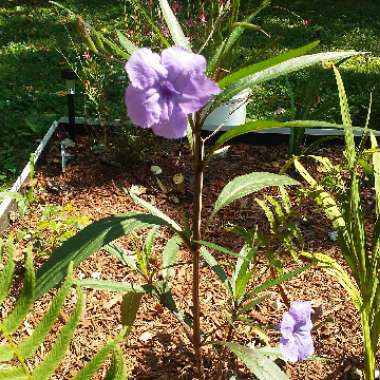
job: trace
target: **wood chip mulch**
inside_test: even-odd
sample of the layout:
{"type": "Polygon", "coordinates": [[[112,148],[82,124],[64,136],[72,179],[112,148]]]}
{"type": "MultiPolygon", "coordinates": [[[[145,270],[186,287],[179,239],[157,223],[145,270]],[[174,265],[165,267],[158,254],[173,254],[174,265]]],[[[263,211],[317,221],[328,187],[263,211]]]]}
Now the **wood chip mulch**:
{"type": "MultiPolygon", "coordinates": [[[[185,211],[191,212],[192,184],[190,156],[185,144],[175,142],[162,142],[162,151],[153,151],[146,161],[120,166],[91,150],[91,138],[81,135],[74,150],[75,158],[63,175],[60,171],[59,146],[56,141],[50,148],[45,160],[38,168],[34,185],[39,198],[27,215],[13,224],[6,233],[15,233],[22,228],[33,229],[38,222],[44,206],[52,204],[65,205],[70,202],[79,214],[89,216],[93,221],[111,215],[140,209],[122,189],[136,186],[147,191],[142,196],[181,224],[185,211]],[[171,178],[179,172],[185,176],[185,190],[178,192],[171,178]],[[160,184],[150,169],[151,164],[161,166],[160,184]]],[[[284,285],[289,300],[310,300],[317,307],[321,315],[313,331],[317,359],[287,365],[284,369],[291,379],[300,380],[342,379],[353,364],[361,362],[362,348],[358,316],[348,296],[336,280],[317,269],[310,269],[284,285]]],[[[122,344],[132,379],[181,380],[196,379],[192,369],[193,357],[190,343],[176,319],[154,299],[144,296],[131,336],[122,344]]],[[[66,357],[55,379],[70,379],[120,327],[120,294],[86,290],[86,309],[66,357]]],[[[213,204],[224,185],[235,176],[257,171],[278,172],[286,160],[286,144],[268,145],[237,144],[231,147],[225,158],[211,161],[205,174],[204,217],[208,217],[213,204]]],[[[261,231],[269,231],[264,214],[255,201],[255,196],[260,197],[264,194],[278,194],[276,189],[268,189],[233,204],[221,212],[204,233],[204,240],[217,242],[235,250],[241,248],[242,240],[224,229],[228,222],[251,228],[257,225],[261,231]]],[[[226,328],[224,317],[229,306],[225,291],[208,267],[203,264],[201,272],[202,328],[205,333],[215,332],[214,339],[223,339],[226,328]]],[[[301,212],[308,222],[302,229],[307,250],[327,253],[343,263],[339,247],[327,237],[332,229],[319,208],[309,200],[302,205],[301,212]]],[[[83,277],[95,276],[105,279],[141,283],[141,278],[104,251],[100,251],[79,266],[75,275],[83,277]]],[[[209,346],[204,346],[205,379],[228,379],[226,369],[233,368],[243,379],[254,379],[242,364],[231,357],[221,365],[217,365],[220,352],[209,346]]],[[[188,252],[180,251],[179,260],[185,264],[177,267],[175,278],[172,283],[174,296],[181,308],[187,311],[191,310],[191,269],[188,252]]],[[[278,324],[286,308],[274,288],[271,299],[254,308],[248,316],[262,326],[278,324]]],[[[234,337],[237,342],[244,344],[262,344],[253,327],[239,326],[234,337]]],[[[36,303],[35,310],[28,321],[29,326],[35,326],[52,298],[47,295],[36,303]]],[[[342,146],[336,145],[320,150],[318,154],[327,156],[335,162],[342,161],[342,146]]],[[[268,278],[264,259],[260,259],[252,285],[258,284],[268,278]]],[[[158,259],[168,231],[163,230],[154,253],[158,259]]],[[[60,325],[67,319],[76,299],[70,299],[61,317],[60,325]]],[[[45,355],[54,339],[54,334],[38,352],[37,362],[45,355]]],[[[279,335],[274,328],[268,331],[272,347],[278,344],[279,335]]],[[[283,257],[287,271],[299,266],[289,257],[283,257]]],[[[118,244],[130,250],[129,238],[118,239],[118,244]]],[[[19,259],[21,262],[25,244],[22,240],[18,245],[19,259]]],[[[46,259],[35,254],[35,260],[38,266],[46,259]]],[[[95,379],[102,379],[105,372],[104,367],[95,379]]],[[[223,261],[231,260],[220,256],[223,261]]]]}

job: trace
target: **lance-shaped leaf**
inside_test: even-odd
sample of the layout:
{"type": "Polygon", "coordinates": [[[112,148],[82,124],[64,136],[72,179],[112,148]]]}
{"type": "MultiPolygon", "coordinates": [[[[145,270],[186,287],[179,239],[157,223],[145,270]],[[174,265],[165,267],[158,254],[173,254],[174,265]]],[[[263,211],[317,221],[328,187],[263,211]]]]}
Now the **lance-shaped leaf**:
{"type": "Polygon", "coordinates": [[[121,321],[124,326],[131,327],[135,321],[140,304],[143,293],[131,292],[127,292],[123,297],[121,308],[121,321]]]}
{"type": "Polygon", "coordinates": [[[301,56],[309,52],[314,49],[318,46],[320,41],[315,41],[311,43],[306,45],[299,48],[293,49],[279,55],[257,63],[248,66],[230,74],[225,77],[218,83],[221,88],[226,88],[227,86],[240,79],[264,70],[288,60],[294,58],[301,56]]]}
{"type": "Polygon", "coordinates": [[[350,170],[352,169],[356,160],[356,149],[353,130],[352,127],[352,122],[349,107],[348,100],[346,95],[342,78],[337,68],[334,65],[333,68],[335,75],[339,94],[341,114],[344,127],[345,137],[345,150],[347,162],[350,170]]]}
{"type": "Polygon", "coordinates": [[[240,256],[236,263],[236,265],[232,276],[231,283],[234,293],[234,298],[239,302],[241,297],[245,291],[249,281],[253,274],[253,272],[250,268],[251,264],[254,260],[257,252],[255,247],[251,247],[247,245],[244,245],[240,252],[239,256],[240,256]]]}
{"type": "MultiPolygon", "coordinates": [[[[212,149],[212,152],[222,147],[226,143],[231,140],[242,135],[253,132],[256,132],[278,128],[320,128],[339,129],[343,130],[343,126],[344,125],[315,120],[298,120],[286,122],[282,122],[274,120],[256,120],[254,121],[250,121],[245,124],[235,127],[224,133],[217,139],[212,149]]],[[[355,127],[354,130],[362,131],[362,128],[355,127]]]]}
{"type": "Polygon", "coordinates": [[[165,246],[163,253],[162,264],[162,270],[161,272],[164,280],[167,281],[171,279],[175,272],[173,267],[175,263],[177,256],[179,250],[182,242],[182,239],[178,235],[174,235],[171,239],[170,238],[165,246]]]}
{"type": "Polygon", "coordinates": [[[0,379],[5,380],[29,380],[28,376],[25,372],[23,368],[19,367],[8,367],[10,368],[6,368],[0,369],[0,379]]]}
{"type": "Polygon", "coordinates": [[[175,45],[182,47],[187,50],[191,50],[191,48],[188,40],[185,36],[183,31],[170,6],[167,0],[158,0],[165,20],[175,45]]]}
{"type": "Polygon", "coordinates": [[[89,278],[85,278],[87,279],[79,280],[75,281],[76,284],[84,288],[88,288],[105,291],[109,291],[123,293],[131,292],[138,293],[144,293],[149,292],[153,289],[151,285],[140,285],[126,282],[122,282],[109,280],[101,280],[89,278]]]}
{"type": "Polygon", "coordinates": [[[307,258],[311,260],[316,262],[317,266],[324,270],[328,274],[336,278],[340,285],[346,290],[352,301],[357,310],[360,311],[363,303],[361,295],[359,290],[355,284],[351,279],[349,274],[345,270],[335,259],[327,255],[318,253],[311,253],[303,252],[302,255],[307,258]]]}
{"type": "Polygon", "coordinates": [[[134,202],[142,207],[151,214],[158,217],[163,220],[170,226],[171,226],[176,233],[181,232],[181,227],[172,219],[167,215],[158,209],[150,203],[139,197],[135,194],[127,191],[127,192],[134,202]]]}
{"type": "MultiPolygon", "coordinates": [[[[212,75],[215,71],[224,57],[228,55],[228,54],[237,43],[242,36],[245,30],[242,26],[237,26],[239,27],[234,28],[228,37],[223,40],[216,50],[214,54],[208,62],[207,70],[208,74],[212,75]]],[[[264,0],[258,8],[244,19],[243,22],[249,23],[264,9],[270,5],[270,0],[264,0]]]]}
{"type": "Polygon", "coordinates": [[[233,295],[233,291],[231,283],[226,273],[216,260],[213,255],[211,255],[205,247],[201,247],[201,253],[202,257],[205,261],[210,267],[222,283],[229,293],[231,295],[233,295]]]}
{"type": "MultiPolygon", "coordinates": [[[[8,241],[7,257],[7,261],[1,273],[0,278],[0,303],[2,303],[7,296],[10,290],[12,284],[13,276],[15,268],[15,264],[13,259],[14,257],[14,251],[15,249],[12,240],[8,241]]],[[[0,240],[0,251],[2,254],[2,240],[0,240]]]]}
{"type": "Polygon", "coordinates": [[[293,58],[266,68],[257,72],[243,76],[227,86],[223,92],[216,96],[211,106],[212,109],[228,101],[235,95],[236,95],[244,89],[251,88],[263,83],[291,73],[311,66],[324,61],[334,61],[343,59],[363,53],[359,53],[354,51],[346,51],[342,52],[330,52],[320,53],[293,58]]]}
{"type": "Polygon", "coordinates": [[[289,177],[288,176],[265,172],[256,172],[236,177],[225,186],[215,202],[213,211],[211,217],[212,217],[220,210],[235,201],[264,188],[274,186],[285,186],[298,185],[299,183],[295,180],[289,177]]]}
{"type": "Polygon", "coordinates": [[[7,332],[10,333],[14,332],[25,318],[30,308],[33,304],[35,299],[35,273],[33,263],[31,247],[30,245],[27,249],[25,264],[25,268],[24,283],[22,291],[19,297],[13,310],[7,317],[2,324],[7,332]]]}
{"type": "Polygon", "coordinates": [[[225,343],[225,346],[240,359],[259,380],[287,380],[289,379],[285,373],[275,364],[273,360],[283,357],[282,356],[278,349],[269,347],[253,348],[246,347],[235,343],[225,343]]]}
{"type": "Polygon", "coordinates": [[[131,55],[137,50],[137,48],[133,43],[133,42],[128,39],[125,35],[118,30],[116,31],[121,46],[131,55]]]}
{"type": "Polygon", "coordinates": [[[271,278],[259,285],[249,292],[244,295],[244,300],[249,300],[261,293],[275,286],[288,281],[297,276],[306,270],[310,268],[310,265],[306,265],[304,266],[291,271],[286,272],[274,278],[271,278]]]}
{"type": "MultiPolygon", "coordinates": [[[[380,216],[380,152],[375,152],[372,157],[374,174],[375,182],[376,207],[376,211],[378,219],[380,216]]],[[[374,149],[378,149],[378,145],[377,140],[374,133],[370,134],[371,143],[371,147],[374,149]]]]}
{"type": "Polygon", "coordinates": [[[138,269],[136,265],[136,256],[133,252],[133,256],[132,254],[128,254],[128,252],[118,245],[113,243],[112,243],[102,248],[114,257],[118,259],[121,263],[129,267],[134,270],[138,269]]]}
{"type": "Polygon", "coordinates": [[[133,212],[125,214],[105,218],[90,225],[81,230],[73,237],[67,240],[57,249],[52,254],[42,267],[37,271],[37,283],[36,296],[39,297],[53,287],[60,283],[67,272],[67,267],[72,260],[75,266],[112,241],[120,237],[153,225],[157,225],[168,226],[168,222],[157,216],[133,212]]]}
{"type": "Polygon", "coordinates": [[[49,377],[55,370],[63,359],[66,352],[69,346],[72,336],[74,335],[75,329],[79,322],[84,308],[84,297],[82,292],[78,287],[77,290],[78,300],[75,309],[67,323],[63,326],[53,345],[51,349],[47,355],[41,363],[34,369],[32,374],[34,379],[43,380],[47,380],[49,377]]]}
{"type": "Polygon", "coordinates": [[[72,380],[87,380],[91,379],[95,375],[97,371],[110,354],[115,348],[116,343],[113,340],[101,348],[97,353],[75,376],[72,380]]]}
{"type": "Polygon", "coordinates": [[[126,366],[123,353],[121,349],[117,346],[116,346],[113,352],[110,366],[104,379],[105,380],[127,380],[128,378],[126,366]]]}

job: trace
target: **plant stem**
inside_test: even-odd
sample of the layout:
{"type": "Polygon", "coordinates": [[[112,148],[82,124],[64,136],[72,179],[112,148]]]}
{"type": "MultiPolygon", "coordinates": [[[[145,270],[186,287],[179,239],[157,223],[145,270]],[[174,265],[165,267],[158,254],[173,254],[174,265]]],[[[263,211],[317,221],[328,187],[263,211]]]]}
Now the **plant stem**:
{"type": "MultiPolygon", "coordinates": [[[[204,143],[201,136],[201,132],[200,128],[195,128],[193,132],[193,153],[193,162],[195,178],[194,187],[193,212],[192,217],[192,237],[193,241],[197,241],[201,240],[201,224],[202,202],[204,159],[204,143]]],[[[192,290],[193,314],[193,345],[195,353],[195,363],[199,378],[203,378],[200,330],[200,316],[201,312],[200,307],[200,299],[199,295],[200,281],[200,246],[196,243],[192,243],[192,250],[193,277],[192,290]]]]}
{"type": "Polygon", "coordinates": [[[365,380],[375,380],[375,372],[376,366],[375,353],[376,349],[373,348],[372,341],[372,337],[370,324],[368,316],[366,310],[363,310],[361,314],[362,325],[363,331],[364,355],[364,366],[365,380]]]}

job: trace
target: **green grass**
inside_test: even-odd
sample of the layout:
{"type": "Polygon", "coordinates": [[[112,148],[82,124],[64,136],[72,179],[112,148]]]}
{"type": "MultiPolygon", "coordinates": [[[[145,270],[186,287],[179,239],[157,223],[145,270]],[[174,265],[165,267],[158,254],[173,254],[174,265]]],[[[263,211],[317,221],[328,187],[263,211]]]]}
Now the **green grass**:
{"type": "MultiPolygon", "coordinates": [[[[76,53],[64,25],[75,35],[75,26],[68,16],[60,14],[45,0],[30,0],[26,1],[4,0],[0,6],[0,116],[2,135],[0,141],[0,189],[8,186],[25,163],[30,153],[53,120],[66,114],[66,99],[58,95],[65,87],[60,70],[68,65],[57,49],[61,49],[72,62],[77,61],[84,48],[81,46],[76,53]]],[[[372,52],[375,57],[380,55],[379,31],[380,27],[380,2],[371,0],[321,0],[317,2],[290,0],[279,1],[273,0],[271,7],[262,12],[254,22],[260,25],[272,35],[270,39],[253,31],[247,32],[235,61],[240,63],[242,57],[254,62],[274,55],[286,49],[300,46],[316,39],[321,39],[321,50],[353,49],[372,52]],[[302,19],[311,19],[312,25],[306,29],[303,24],[302,19]]],[[[380,114],[380,93],[379,89],[380,59],[367,56],[353,59],[345,63],[341,69],[351,103],[354,122],[361,125],[366,116],[369,92],[374,91],[372,127],[377,127],[380,114]]],[[[105,34],[118,28],[122,30],[133,30],[135,42],[147,46],[150,42],[150,33],[143,29],[141,17],[133,15],[126,1],[92,0],[65,0],[64,5],[82,15],[105,34]]],[[[322,103],[308,116],[328,120],[339,120],[338,96],[332,72],[319,68],[291,75],[288,79],[297,104],[303,101],[303,88],[312,81],[318,84],[313,96],[319,95],[322,103]]],[[[281,106],[286,112],[281,118],[293,118],[289,88],[285,79],[256,88],[249,112],[251,118],[274,117],[273,112],[281,106]]],[[[114,67],[107,88],[107,95],[116,105],[113,115],[124,116],[122,94],[125,81],[120,79],[123,69],[121,64],[114,67]]],[[[77,95],[78,114],[84,114],[83,96],[77,95]]],[[[258,0],[245,0],[242,4],[251,8],[258,4],[258,0]]]]}
{"type": "MultiPolygon", "coordinates": [[[[45,0],[16,1],[4,0],[0,5],[0,126],[2,134],[0,141],[0,189],[7,187],[15,178],[42,136],[46,132],[52,121],[66,114],[67,110],[65,97],[58,94],[65,89],[65,84],[61,77],[61,70],[67,66],[67,62],[57,49],[61,50],[72,62],[78,58],[65,27],[75,36],[75,24],[63,13],[58,14],[56,9],[45,0]]],[[[131,27],[133,21],[125,11],[123,2],[114,2],[111,7],[108,0],[70,0],[64,2],[65,6],[83,15],[107,34],[107,27],[125,29],[131,27]]],[[[83,114],[83,97],[77,96],[77,114],[83,114]]],[[[121,99],[121,87],[117,96],[121,99]]],[[[84,47],[80,47],[80,55],[84,47]]],[[[119,72],[123,70],[121,65],[119,72]]]]}
{"type": "MultiPolygon", "coordinates": [[[[262,12],[254,22],[260,25],[271,35],[270,39],[251,31],[245,35],[244,46],[240,51],[242,57],[256,61],[275,55],[286,49],[298,47],[317,39],[321,41],[319,50],[323,51],[332,50],[352,50],[371,52],[369,56],[362,56],[352,59],[341,65],[341,70],[346,86],[354,122],[359,125],[363,125],[366,117],[370,91],[373,91],[374,99],[371,127],[379,129],[380,105],[380,91],[379,87],[380,71],[380,20],[378,16],[380,12],[380,2],[369,0],[356,1],[352,0],[342,0],[332,1],[328,0],[312,1],[287,0],[279,1],[273,0],[271,7],[262,12]],[[311,20],[311,25],[306,28],[302,22],[306,19],[311,20]]],[[[312,82],[317,84],[312,96],[320,96],[321,104],[311,112],[309,117],[340,121],[340,116],[337,91],[334,78],[331,70],[327,71],[319,67],[292,75],[288,80],[296,101],[301,104],[304,100],[303,95],[305,86],[312,82]]],[[[293,117],[289,87],[285,79],[255,89],[254,99],[249,108],[251,118],[258,118],[273,117],[273,112],[280,107],[284,108],[287,112],[281,118],[289,118],[293,117]]]]}

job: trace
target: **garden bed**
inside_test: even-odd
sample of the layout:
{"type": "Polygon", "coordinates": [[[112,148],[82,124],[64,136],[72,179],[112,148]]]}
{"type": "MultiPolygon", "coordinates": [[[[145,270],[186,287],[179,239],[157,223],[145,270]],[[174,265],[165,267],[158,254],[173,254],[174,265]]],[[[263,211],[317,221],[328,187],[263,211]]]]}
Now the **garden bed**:
{"type": "MultiPolygon", "coordinates": [[[[37,170],[36,177],[32,183],[38,202],[33,204],[28,214],[9,227],[6,236],[24,229],[34,231],[38,225],[44,208],[49,205],[72,205],[72,212],[96,220],[110,215],[139,209],[123,189],[135,186],[144,198],[179,222],[183,220],[184,210],[191,211],[192,185],[190,153],[185,143],[157,140],[155,148],[144,162],[122,164],[106,159],[92,148],[92,138],[81,134],[73,151],[75,158],[65,172],[61,173],[60,148],[58,140],[52,143],[46,155],[46,159],[37,170]],[[185,188],[182,192],[175,188],[172,177],[181,172],[185,178],[185,188]],[[158,165],[164,172],[157,178],[151,171],[151,165],[158,165]]],[[[311,269],[284,285],[290,300],[310,300],[323,315],[316,322],[313,334],[318,358],[287,366],[291,379],[341,379],[362,356],[359,318],[348,296],[335,279],[316,269],[311,269]]],[[[131,379],[193,379],[192,365],[193,359],[188,340],[179,323],[155,300],[145,297],[140,308],[132,333],[123,346],[131,371],[131,379]]],[[[86,313],[82,320],[74,341],[57,378],[64,379],[92,356],[119,327],[121,295],[90,290],[86,290],[86,313]]],[[[208,213],[217,196],[226,183],[235,176],[255,171],[278,172],[286,160],[287,144],[264,145],[236,144],[230,148],[225,158],[211,161],[206,170],[204,213],[208,213]]],[[[212,231],[205,231],[205,240],[221,243],[232,249],[240,249],[242,240],[223,229],[229,222],[251,228],[258,224],[261,231],[268,231],[268,226],[262,211],[255,201],[253,195],[226,208],[213,222],[212,231]]],[[[221,340],[226,327],[221,318],[227,307],[225,292],[212,272],[204,264],[201,277],[202,327],[205,333],[217,330],[216,336],[221,340]]],[[[338,246],[328,238],[331,227],[315,204],[309,201],[301,206],[304,223],[300,224],[309,251],[328,253],[343,264],[338,246]]],[[[101,251],[80,265],[76,272],[77,277],[92,277],[139,283],[140,279],[106,252],[101,251]]],[[[179,261],[185,264],[176,268],[174,296],[183,310],[190,311],[191,268],[188,253],[181,250],[179,261]]],[[[261,304],[250,312],[249,316],[259,323],[277,325],[286,308],[274,288],[272,299],[261,304]]],[[[216,379],[220,369],[213,366],[213,359],[218,353],[209,346],[205,346],[206,379],[216,379]]],[[[261,343],[255,331],[247,326],[238,329],[236,339],[241,343],[261,343]]],[[[342,145],[332,145],[319,152],[337,162],[342,161],[342,145]]],[[[243,365],[230,358],[225,367],[238,368],[244,379],[252,379],[243,365]]],[[[264,263],[258,266],[255,283],[261,282],[268,277],[264,263]]],[[[48,297],[44,297],[38,304],[37,314],[46,309],[48,297]]],[[[269,334],[272,345],[277,345],[280,335],[272,330],[269,334]]],[[[288,270],[297,266],[289,257],[283,257],[288,270]]],[[[19,258],[28,240],[23,237],[19,242],[19,258]]],[[[128,249],[130,241],[123,237],[117,243],[128,249]]],[[[35,261],[39,266],[47,258],[36,253],[35,261]]],[[[162,247],[158,244],[155,249],[158,258],[162,247]]],[[[271,189],[265,193],[278,194],[271,189]]],[[[63,322],[68,316],[62,315],[63,322]]]]}

